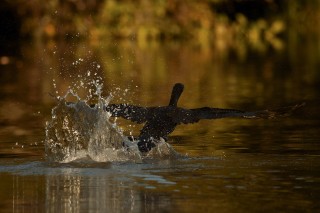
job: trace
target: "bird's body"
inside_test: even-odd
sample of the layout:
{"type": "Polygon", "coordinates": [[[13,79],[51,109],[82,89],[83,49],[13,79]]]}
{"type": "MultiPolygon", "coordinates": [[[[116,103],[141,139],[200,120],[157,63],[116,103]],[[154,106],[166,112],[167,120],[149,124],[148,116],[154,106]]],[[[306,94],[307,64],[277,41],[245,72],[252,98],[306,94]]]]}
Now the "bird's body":
{"type": "Polygon", "coordinates": [[[162,139],[167,140],[167,136],[174,131],[175,128],[179,123],[175,118],[176,113],[183,109],[177,107],[177,103],[183,91],[184,86],[178,83],[174,86],[168,106],[152,107],[141,107],[132,105],[122,104],[113,104],[106,106],[106,111],[111,112],[111,116],[118,117],[122,117],[131,121],[139,123],[145,123],[138,137],[138,147],[141,152],[146,152],[150,150],[155,146],[154,142],[162,139]]]}
{"type": "Polygon", "coordinates": [[[167,140],[167,136],[174,131],[177,125],[184,124],[195,123],[202,119],[215,119],[229,117],[252,118],[273,118],[289,114],[294,110],[302,106],[304,104],[299,104],[294,106],[281,108],[274,110],[265,110],[250,112],[234,109],[225,109],[206,107],[191,109],[182,108],[177,106],[178,101],[183,91],[184,87],[182,84],[178,83],[174,85],[168,106],[152,107],[144,107],[126,104],[111,104],[106,106],[105,110],[109,112],[114,117],[120,117],[138,123],[145,123],[137,139],[138,141],[138,147],[141,152],[149,152],[155,145],[155,141],[158,141],[162,139],[167,140]]]}

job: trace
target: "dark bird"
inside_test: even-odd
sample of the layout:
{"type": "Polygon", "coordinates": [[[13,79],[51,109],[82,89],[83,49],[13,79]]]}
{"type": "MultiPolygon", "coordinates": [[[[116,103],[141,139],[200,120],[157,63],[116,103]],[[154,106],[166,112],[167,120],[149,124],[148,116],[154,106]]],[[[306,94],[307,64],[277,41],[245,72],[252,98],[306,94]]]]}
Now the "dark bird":
{"type": "Polygon", "coordinates": [[[138,147],[141,152],[147,152],[157,145],[154,144],[161,139],[167,140],[168,135],[173,132],[176,126],[180,124],[186,124],[198,122],[202,119],[214,119],[230,117],[237,117],[250,119],[255,118],[262,118],[266,119],[289,115],[293,111],[305,104],[298,104],[293,106],[280,108],[275,110],[265,110],[250,112],[234,109],[225,109],[206,107],[191,109],[185,109],[177,106],[178,101],[184,89],[184,85],[180,83],[176,83],[173,88],[168,106],[150,107],[144,107],[126,104],[111,104],[106,106],[105,110],[111,113],[111,117],[120,117],[138,123],[145,123],[137,138],[138,142],[138,147]]]}

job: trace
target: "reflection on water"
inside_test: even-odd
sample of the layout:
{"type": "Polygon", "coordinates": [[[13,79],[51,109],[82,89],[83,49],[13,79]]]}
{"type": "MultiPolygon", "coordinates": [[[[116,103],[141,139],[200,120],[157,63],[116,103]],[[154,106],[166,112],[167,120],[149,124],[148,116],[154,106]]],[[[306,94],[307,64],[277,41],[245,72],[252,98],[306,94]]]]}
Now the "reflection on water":
{"type": "Polygon", "coordinates": [[[320,179],[319,178],[316,164],[320,158],[313,156],[306,157],[271,155],[242,155],[240,160],[238,155],[229,155],[224,158],[192,158],[180,160],[160,162],[155,161],[144,164],[132,164],[128,163],[118,164],[95,163],[87,164],[87,168],[79,164],[49,165],[41,162],[24,164],[16,166],[1,166],[1,180],[8,183],[2,188],[7,195],[2,200],[5,209],[11,209],[15,212],[80,212],[84,211],[101,212],[123,212],[184,211],[189,212],[210,210],[219,208],[221,212],[270,211],[276,209],[280,211],[302,211],[306,208],[316,210],[319,206],[318,199],[320,179]]]}
{"type": "Polygon", "coordinates": [[[142,171],[148,167],[142,169],[136,164],[113,165],[111,168],[109,163],[97,163],[85,164],[89,167],[84,169],[84,165],[74,163],[58,165],[46,165],[42,163],[33,163],[20,166],[4,166],[0,168],[2,173],[10,171],[15,174],[11,175],[1,175],[4,181],[11,182],[13,184],[3,189],[11,195],[4,200],[12,200],[14,208],[13,212],[22,212],[26,211],[39,212],[45,211],[50,212],[77,212],[86,210],[104,212],[128,212],[146,210],[156,210],[158,205],[164,205],[167,209],[171,201],[166,198],[161,199],[156,195],[141,192],[138,188],[150,189],[173,184],[158,175],[152,175],[147,171],[142,171]],[[154,181],[160,186],[153,186],[154,181]],[[145,199],[151,200],[146,204],[145,199]],[[36,182],[30,183],[36,180],[36,182]]]}
{"type": "MultiPolygon", "coordinates": [[[[189,212],[202,211],[237,212],[258,211],[302,211],[319,209],[318,195],[320,191],[319,107],[319,41],[307,40],[303,43],[287,44],[280,53],[268,48],[263,52],[252,50],[203,48],[190,44],[166,43],[161,45],[155,43],[142,47],[130,42],[122,43],[112,42],[93,45],[86,43],[71,43],[21,44],[20,53],[9,57],[9,64],[1,65],[0,80],[0,199],[1,212],[77,212],[81,211],[96,212],[139,212],[178,211],[189,212]],[[179,126],[169,139],[173,148],[187,158],[164,160],[151,159],[140,164],[124,162],[116,163],[77,162],[65,164],[47,164],[44,159],[45,122],[51,118],[51,109],[56,103],[49,93],[62,96],[70,89],[74,89],[84,100],[88,95],[89,88],[82,90],[81,85],[84,75],[89,79],[100,76],[104,84],[103,95],[114,94],[113,102],[127,102],[144,105],[167,105],[172,86],[176,82],[185,83],[185,90],[178,105],[188,108],[210,106],[251,110],[277,107],[303,101],[307,103],[306,107],[289,118],[273,120],[250,120],[230,119],[211,121],[202,121],[196,124],[179,126]]],[[[141,126],[117,119],[125,134],[137,134],[141,126]]]]}

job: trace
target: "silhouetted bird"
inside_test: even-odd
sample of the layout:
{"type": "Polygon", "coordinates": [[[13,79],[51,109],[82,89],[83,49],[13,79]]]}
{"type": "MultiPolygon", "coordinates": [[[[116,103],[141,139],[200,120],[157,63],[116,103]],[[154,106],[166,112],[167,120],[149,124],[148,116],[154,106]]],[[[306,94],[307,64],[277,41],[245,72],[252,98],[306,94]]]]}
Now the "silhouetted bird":
{"type": "Polygon", "coordinates": [[[191,109],[186,109],[177,107],[177,103],[183,91],[184,87],[180,82],[174,85],[168,106],[150,107],[143,107],[126,104],[111,104],[106,106],[106,111],[110,112],[112,117],[121,117],[137,123],[145,123],[137,139],[138,141],[138,147],[141,152],[149,152],[155,145],[156,141],[161,139],[167,140],[167,136],[174,131],[175,127],[180,124],[184,124],[195,123],[202,119],[215,119],[228,117],[255,118],[273,118],[290,114],[295,109],[302,106],[304,104],[299,104],[294,106],[281,108],[274,110],[265,110],[252,112],[248,112],[234,109],[223,109],[206,107],[191,109]]]}

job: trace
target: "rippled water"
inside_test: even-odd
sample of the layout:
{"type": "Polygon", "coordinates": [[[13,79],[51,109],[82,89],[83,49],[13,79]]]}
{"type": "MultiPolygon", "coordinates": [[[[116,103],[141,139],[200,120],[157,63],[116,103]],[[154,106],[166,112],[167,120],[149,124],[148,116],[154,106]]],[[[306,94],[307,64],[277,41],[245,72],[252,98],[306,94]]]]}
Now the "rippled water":
{"type": "MultiPolygon", "coordinates": [[[[96,47],[79,43],[75,45],[63,44],[49,44],[45,46],[22,44],[19,55],[9,56],[10,64],[1,66],[0,94],[0,204],[2,212],[214,212],[264,212],[268,211],[291,212],[313,212],[319,209],[320,179],[320,146],[319,81],[319,51],[315,45],[306,43],[299,47],[299,52],[289,52],[289,48],[280,52],[268,51],[264,53],[248,52],[246,57],[234,53],[200,49],[176,44],[139,48],[131,44],[122,43],[96,47]],[[71,123],[64,120],[66,113],[84,106],[85,115],[92,113],[90,124],[97,123],[103,116],[98,109],[89,109],[84,103],[97,103],[99,99],[94,92],[94,84],[87,84],[98,78],[103,82],[102,96],[114,95],[110,102],[121,103],[125,102],[149,106],[167,105],[172,87],[175,82],[185,83],[185,90],[179,101],[180,106],[190,108],[209,106],[252,110],[284,106],[305,101],[306,106],[289,117],[270,120],[244,120],[231,118],[211,121],[207,120],[191,125],[179,125],[167,141],[180,156],[173,158],[163,156],[148,158],[139,161],[127,159],[123,160],[97,159],[87,153],[74,161],[56,162],[64,159],[48,159],[48,156],[60,156],[45,151],[46,135],[46,125],[52,121],[52,109],[60,103],[54,97],[63,97],[71,88],[78,96],[70,95],[66,101],[76,102],[80,100],[79,105],[66,105],[64,99],[60,99],[64,113],[54,112],[62,118],[54,133],[67,134],[62,129],[71,123]]],[[[121,134],[136,135],[142,126],[118,119],[109,122],[122,129],[121,134]]],[[[77,138],[69,135],[69,141],[79,146],[77,138]]],[[[90,125],[74,132],[86,133],[85,129],[92,131],[90,125]]],[[[79,140],[84,147],[88,140],[79,140]]],[[[103,125],[109,125],[105,119],[103,125]]]]}

